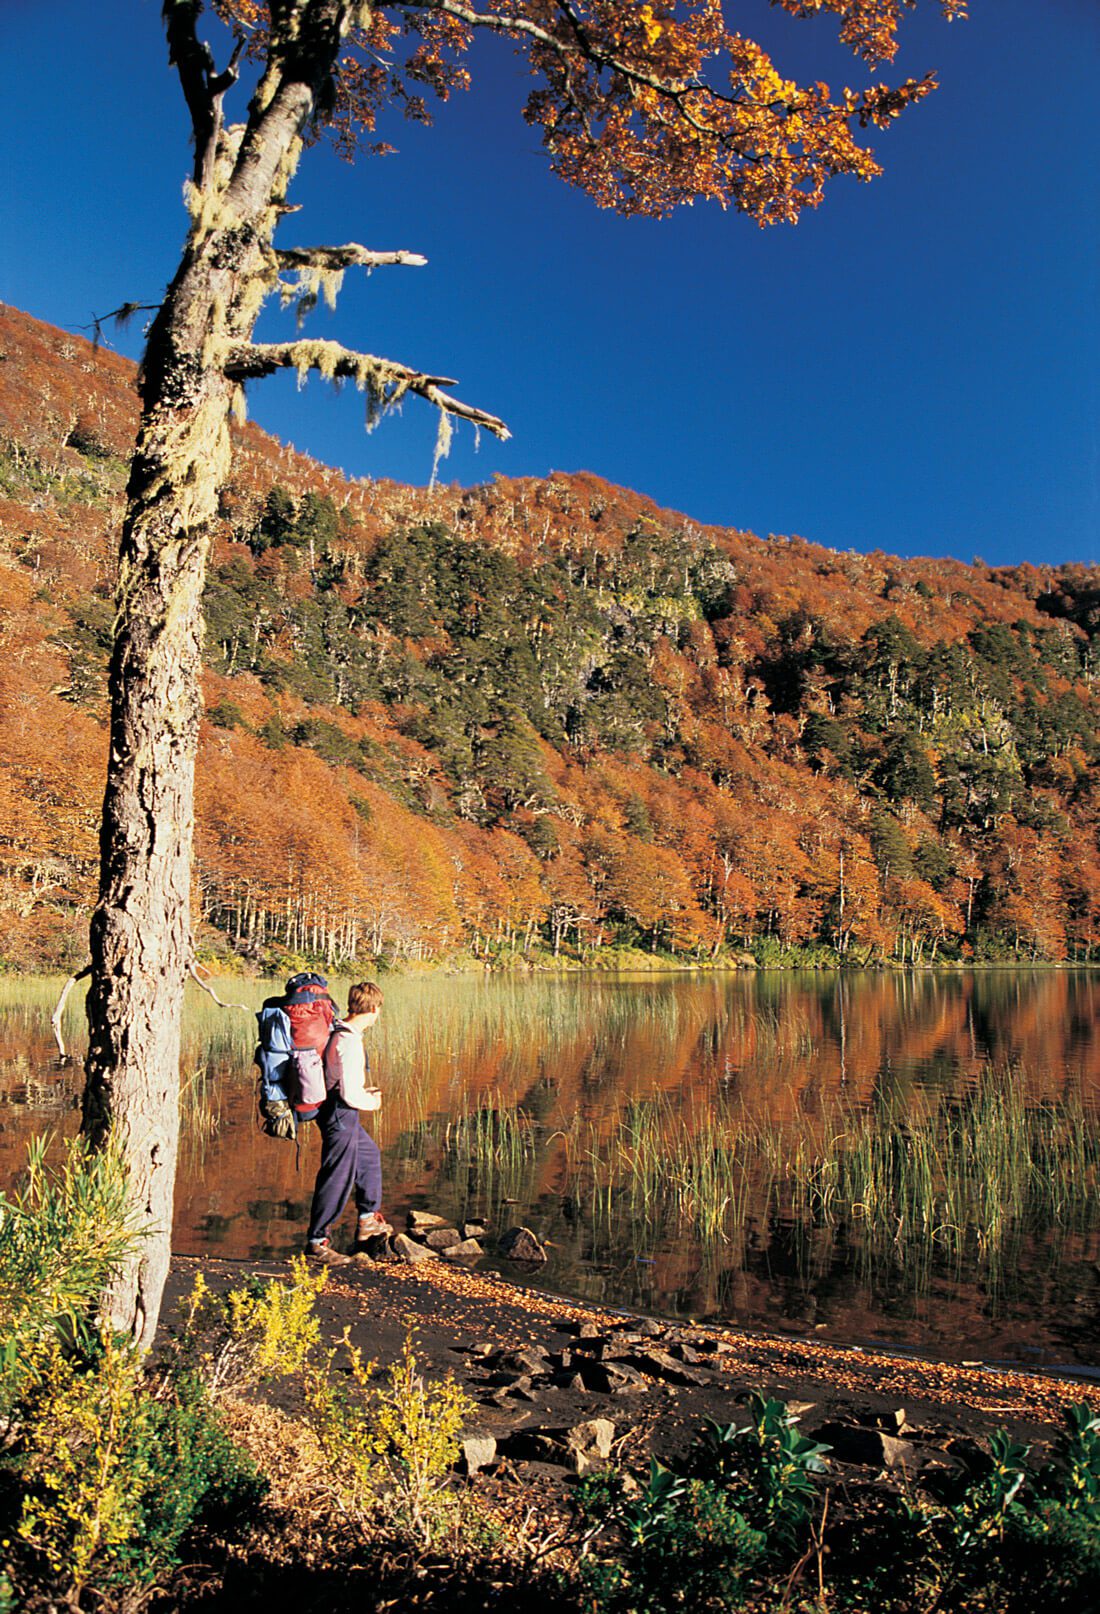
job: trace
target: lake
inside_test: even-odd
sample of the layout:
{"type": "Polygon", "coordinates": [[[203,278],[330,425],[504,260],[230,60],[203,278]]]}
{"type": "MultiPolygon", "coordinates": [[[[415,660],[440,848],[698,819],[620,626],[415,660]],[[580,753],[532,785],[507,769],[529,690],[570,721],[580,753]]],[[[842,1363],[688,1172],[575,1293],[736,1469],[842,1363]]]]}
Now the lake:
{"type": "MultiPolygon", "coordinates": [[[[532,1281],[595,1302],[839,1341],[877,1344],[959,1359],[1100,1369],[1100,973],[1004,970],[968,974],[826,973],[403,977],[383,980],[387,1003],[368,1046],[385,1105],[369,1122],[383,1149],[388,1213],[423,1207],[453,1217],[484,1216],[496,1231],[523,1221],[547,1241],[551,1261],[532,1281]]],[[[239,1258],[284,1255],[302,1246],[319,1142],[306,1127],[299,1170],[293,1146],[265,1138],[255,1122],[252,1013],[218,1007],[189,985],[184,1043],[183,1132],[173,1240],[176,1251],[239,1258]]],[[[59,1067],[48,1022],[61,982],[7,978],[0,983],[0,1186],[19,1174],[30,1135],[76,1131],[81,1080],[79,1061],[59,1067]]],[[[257,1007],[273,983],[215,982],[221,996],[257,1007]]],[[[71,1052],[83,1053],[82,1005],[74,991],[63,1029],[71,1052]]]]}

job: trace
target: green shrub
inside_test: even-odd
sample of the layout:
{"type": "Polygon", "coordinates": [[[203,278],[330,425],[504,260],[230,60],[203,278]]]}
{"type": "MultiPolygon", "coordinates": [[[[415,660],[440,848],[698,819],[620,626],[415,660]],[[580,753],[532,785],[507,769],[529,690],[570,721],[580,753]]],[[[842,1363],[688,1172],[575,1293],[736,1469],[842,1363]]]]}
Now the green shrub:
{"type": "Polygon", "coordinates": [[[128,1200],[125,1170],[115,1150],[93,1153],[83,1139],[71,1143],[60,1166],[50,1168],[45,1161],[49,1140],[41,1137],[30,1145],[25,1183],[16,1194],[0,1197],[0,1419],[7,1418],[36,1361],[38,1349],[61,1334],[72,1337],[85,1326],[113,1271],[134,1249],[141,1235],[128,1200]]]}
{"type": "Polygon", "coordinates": [[[764,1555],[767,1538],[747,1522],[720,1484],[677,1475],[653,1459],[648,1485],[635,1499],[628,1496],[621,1476],[606,1473],[581,1480],[577,1502],[588,1525],[616,1528],[622,1544],[614,1556],[582,1558],[578,1576],[597,1609],[613,1614],[666,1614],[675,1608],[728,1610],[742,1604],[744,1579],[764,1555]]]}
{"type": "Polygon", "coordinates": [[[10,1517],[0,1517],[5,1538],[19,1542],[13,1569],[18,1578],[58,1589],[72,1606],[79,1607],[86,1593],[102,1596],[115,1589],[146,1590],[177,1562],[183,1538],[194,1525],[251,1517],[267,1487],[253,1464],[233,1448],[199,1379],[188,1377],[159,1399],[150,1394],[141,1356],[128,1341],[104,1331],[87,1354],[66,1350],[56,1338],[36,1348],[36,1367],[3,1465],[19,1484],[7,1492],[10,1517]]]}
{"type": "Polygon", "coordinates": [[[689,1454],[689,1470],[703,1480],[722,1484],[729,1499],[755,1528],[764,1531],[772,1545],[790,1546],[797,1540],[808,1518],[815,1491],[814,1476],[823,1472],[828,1446],[813,1441],[795,1431],[797,1417],[789,1413],[783,1402],[753,1394],[749,1400],[750,1422],[747,1427],[723,1426],[709,1419],[689,1454]]]}

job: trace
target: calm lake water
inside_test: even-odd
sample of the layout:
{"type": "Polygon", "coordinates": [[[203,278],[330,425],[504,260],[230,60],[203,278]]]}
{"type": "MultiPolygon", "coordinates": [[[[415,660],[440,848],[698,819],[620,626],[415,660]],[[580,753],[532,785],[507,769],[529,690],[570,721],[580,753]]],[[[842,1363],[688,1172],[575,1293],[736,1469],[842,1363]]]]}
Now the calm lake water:
{"type": "MultiPolygon", "coordinates": [[[[387,1211],[397,1216],[413,1205],[456,1217],[484,1215],[495,1230],[524,1221],[549,1242],[550,1265],[532,1281],[603,1303],[843,1341],[875,1342],[957,1358],[1100,1367],[1100,974],[1002,971],[960,975],[748,974],[733,976],[428,978],[387,981],[385,1010],[368,1046],[386,1102],[370,1122],[384,1151],[387,1211]]],[[[173,1242],[177,1251],[240,1258],[289,1254],[303,1242],[319,1140],[306,1128],[300,1172],[292,1148],[257,1131],[251,1061],[255,1021],[189,988],[184,1060],[183,1141],[173,1242]]],[[[80,1062],[60,1068],[48,1025],[59,981],[0,982],[0,1187],[17,1177],[30,1135],[76,1131],[80,1062]]],[[[219,994],[257,1007],[271,983],[220,983],[219,994]]],[[[82,1007],[74,992],[64,1031],[72,1053],[83,1053],[82,1007]]]]}

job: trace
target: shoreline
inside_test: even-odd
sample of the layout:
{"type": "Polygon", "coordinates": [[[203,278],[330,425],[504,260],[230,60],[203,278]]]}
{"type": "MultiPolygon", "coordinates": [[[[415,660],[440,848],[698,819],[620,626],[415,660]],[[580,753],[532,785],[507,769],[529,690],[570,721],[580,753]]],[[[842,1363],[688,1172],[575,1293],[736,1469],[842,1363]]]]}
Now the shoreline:
{"type": "MultiPolygon", "coordinates": [[[[676,1428],[707,1417],[729,1418],[754,1389],[800,1405],[807,1433],[838,1422],[862,1430],[902,1420],[919,1447],[939,1448],[962,1435],[973,1438],[1005,1425],[1018,1437],[1049,1439],[1065,1405],[1083,1400],[1100,1413],[1100,1383],[1057,1372],[954,1363],[874,1348],[789,1338],[716,1323],[689,1323],[587,1304],[516,1282],[506,1276],[436,1259],[412,1265],[395,1261],[331,1268],[318,1306],[326,1339],[336,1341],[347,1327],[353,1344],[382,1366],[395,1359],[410,1322],[432,1372],[452,1372],[480,1405],[479,1422],[504,1438],[547,1418],[558,1424],[626,1412],[639,1429],[650,1414],[674,1407],[676,1428]],[[514,1376],[484,1370],[495,1353],[542,1352],[550,1366],[583,1329],[599,1341],[628,1340],[645,1383],[603,1390],[516,1358],[514,1376]],[[669,1349],[677,1353],[679,1368],[670,1367],[669,1349]]],[[[164,1318],[170,1318],[199,1272],[212,1287],[230,1287],[246,1275],[286,1277],[289,1264],[277,1260],[231,1261],[215,1257],[174,1255],[164,1318]]],[[[673,1429],[665,1429],[649,1447],[650,1456],[677,1449],[673,1429]]]]}

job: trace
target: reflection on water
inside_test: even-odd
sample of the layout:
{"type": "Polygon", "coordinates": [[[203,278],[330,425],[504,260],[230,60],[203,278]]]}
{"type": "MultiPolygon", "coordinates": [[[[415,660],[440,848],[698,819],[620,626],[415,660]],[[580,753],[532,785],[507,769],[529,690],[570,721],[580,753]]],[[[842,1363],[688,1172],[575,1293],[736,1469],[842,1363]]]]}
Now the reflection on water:
{"type": "MultiPolygon", "coordinates": [[[[1096,1198],[1100,1132],[1100,977],[1093,973],[1003,971],[968,975],[822,975],[405,979],[387,983],[385,1012],[371,1039],[372,1061],[387,1100],[373,1123],[386,1157],[388,1210],[426,1204],[456,1216],[487,1213],[495,1223],[525,1220],[552,1243],[546,1283],[608,1304],[729,1318],[748,1325],[1025,1362],[1100,1362],[1100,1212],[1096,1198]]],[[[197,991],[189,995],[184,1054],[183,1142],[173,1244],[237,1257],[284,1254],[303,1240],[318,1144],[309,1137],[297,1173],[293,1148],[262,1136],[255,1124],[251,1070],[252,1016],[219,1008],[197,991]]],[[[80,1064],[57,1069],[48,1023],[59,983],[0,982],[0,1183],[17,1173],[31,1132],[76,1130],[80,1064]]],[[[83,1048],[80,1004],[73,1002],[65,1037],[78,1055],[83,1048]]],[[[270,984],[236,982],[228,994],[259,1005],[270,984]]]]}

